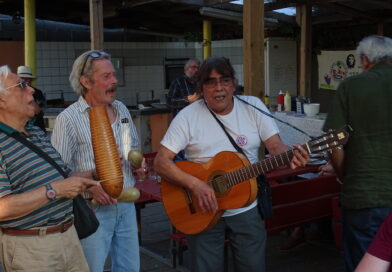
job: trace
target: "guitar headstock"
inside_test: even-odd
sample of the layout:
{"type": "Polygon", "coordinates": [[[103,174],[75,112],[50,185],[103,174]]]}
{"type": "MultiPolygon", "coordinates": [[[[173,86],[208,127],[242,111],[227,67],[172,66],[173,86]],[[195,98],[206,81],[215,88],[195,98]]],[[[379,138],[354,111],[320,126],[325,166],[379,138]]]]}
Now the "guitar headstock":
{"type": "Polygon", "coordinates": [[[352,128],[348,127],[343,127],[343,128],[335,130],[331,130],[328,132],[308,142],[306,145],[310,151],[310,153],[324,153],[327,151],[332,151],[332,149],[339,148],[343,146],[343,145],[347,143],[349,135],[349,132],[346,130],[352,128]]]}

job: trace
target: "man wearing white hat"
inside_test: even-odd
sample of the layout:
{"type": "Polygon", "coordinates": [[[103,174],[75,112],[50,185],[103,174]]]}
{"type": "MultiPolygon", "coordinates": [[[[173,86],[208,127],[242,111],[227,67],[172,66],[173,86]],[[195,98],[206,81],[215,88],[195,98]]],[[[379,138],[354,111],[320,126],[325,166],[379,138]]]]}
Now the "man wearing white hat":
{"type": "MultiPolygon", "coordinates": [[[[46,105],[46,101],[44,96],[41,90],[38,89],[33,87],[35,91],[33,95],[36,104],[35,107],[35,115],[29,122],[36,126],[40,127],[42,130],[46,132],[43,115],[44,117],[43,109],[46,105]]],[[[25,81],[31,86],[31,82],[36,78],[32,73],[32,69],[30,67],[26,66],[19,66],[17,69],[17,73],[20,78],[25,81]]]]}

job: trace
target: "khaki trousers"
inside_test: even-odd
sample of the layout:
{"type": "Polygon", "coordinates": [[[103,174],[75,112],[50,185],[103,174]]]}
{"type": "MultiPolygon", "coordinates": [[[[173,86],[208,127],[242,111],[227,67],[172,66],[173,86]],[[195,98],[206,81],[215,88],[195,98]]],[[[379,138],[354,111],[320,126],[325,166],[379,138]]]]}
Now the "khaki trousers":
{"type": "Polygon", "coordinates": [[[56,233],[45,235],[26,236],[22,235],[11,235],[0,233],[0,256],[4,272],[17,271],[42,272],[89,272],[88,266],[86,261],[74,225],[63,233],[56,233]]]}

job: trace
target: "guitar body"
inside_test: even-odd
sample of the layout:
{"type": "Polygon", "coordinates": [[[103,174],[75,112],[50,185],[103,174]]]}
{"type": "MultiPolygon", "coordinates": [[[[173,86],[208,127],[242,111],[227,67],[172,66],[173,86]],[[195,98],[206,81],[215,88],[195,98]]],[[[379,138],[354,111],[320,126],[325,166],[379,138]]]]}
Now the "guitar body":
{"type": "MultiPolygon", "coordinates": [[[[232,186],[227,186],[226,190],[215,191],[219,208],[218,212],[208,212],[202,213],[196,201],[191,194],[182,187],[163,180],[161,183],[161,188],[162,200],[167,214],[174,227],[180,231],[187,234],[197,234],[215,225],[219,220],[225,209],[231,209],[240,208],[250,204],[256,199],[257,193],[257,183],[255,177],[232,186]]],[[[176,165],[184,171],[196,177],[205,182],[210,181],[224,174],[244,167],[250,165],[249,161],[242,154],[226,151],[219,153],[206,163],[200,164],[188,161],[182,161],[176,162],[176,165]]]]}

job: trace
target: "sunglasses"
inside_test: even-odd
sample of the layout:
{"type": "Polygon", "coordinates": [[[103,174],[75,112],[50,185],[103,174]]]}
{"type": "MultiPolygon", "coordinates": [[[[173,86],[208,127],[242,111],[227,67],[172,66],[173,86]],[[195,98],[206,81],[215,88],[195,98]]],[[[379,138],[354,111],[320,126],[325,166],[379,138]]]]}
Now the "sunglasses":
{"type": "Polygon", "coordinates": [[[106,52],[102,51],[93,51],[89,53],[85,59],[84,63],[81,70],[80,76],[82,76],[84,72],[85,67],[89,58],[93,59],[97,59],[105,56],[109,56],[108,55],[106,52]]]}
{"type": "Polygon", "coordinates": [[[232,85],[233,83],[233,78],[231,77],[223,77],[219,79],[215,78],[211,78],[206,80],[203,84],[205,87],[210,88],[214,88],[218,85],[218,81],[223,87],[228,87],[232,85]]]}
{"type": "Polygon", "coordinates": [[[14,87],[18,86],[22,89],[24,89],[28,86],[30,85],[25,81],[23,80],[20,80],[17,84],[10,86],[4,89],[7,90],[14,87]]]}

